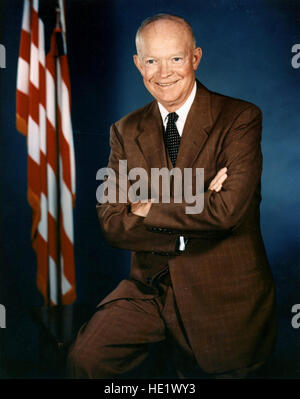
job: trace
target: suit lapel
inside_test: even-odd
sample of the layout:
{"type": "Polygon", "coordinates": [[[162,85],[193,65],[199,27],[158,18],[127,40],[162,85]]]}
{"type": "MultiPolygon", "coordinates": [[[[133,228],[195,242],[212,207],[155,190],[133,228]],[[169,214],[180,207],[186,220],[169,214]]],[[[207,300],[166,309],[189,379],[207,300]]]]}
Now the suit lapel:
{"type": "Polygon", "coordinates": [[[182,136],[176,163],[176,167],[183,168],[192,167],[192,166],[202,149],[208,137],[208,134],[212,125],[212,121],[210,109],[210,92],[197,80],[197,90],[195,98],[187,117],[182,136]]]}
{"type": "Polygon", "coordinates": [[[142,120],[139,128],[140,134],[136,138],[136,142],[146,161],[149,167],[156,167],[160,168],[163,167],[167,167],[168,163],[167,162],[166,154],[163,137],[163,127],[161,117],[159,110],[158,105],[156,101],[151,103],[142,120]]]}
{"type": "MultiPolygon", "coordinates": [[[[191,167],[202,149],[207,139],[212,123],[210,108],[210,92],[197,80],[197,90],[195,98],[188,115],[182,136],[176,163],[176,167],[182,168],[191,167]]],[[[154,167],[161,168],[170,165],[167,159],[163,137],[163,126],[157,102],[153,101],[149,106],[143,118],[140,123],[138,130],[138,134],[135,140],[138,147],[145,159],[149,168],[154,167]]]]}

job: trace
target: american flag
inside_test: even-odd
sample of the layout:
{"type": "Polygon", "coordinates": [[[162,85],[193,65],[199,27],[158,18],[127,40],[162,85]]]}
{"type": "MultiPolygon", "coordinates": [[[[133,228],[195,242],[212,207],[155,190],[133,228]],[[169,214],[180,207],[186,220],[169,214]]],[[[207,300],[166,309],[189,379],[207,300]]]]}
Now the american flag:
{"type": "Polygon", "coordinates": [[[37,285],[44,298],[45,305],[70,304],[76,300],[74,249],[73,210],[75,199],[75,163],[71,115],[71,102],[69,74],[66,47],[65,13],[63,0],[58,1],[53,11],[56,15],[56,22],[53,27],[49,52],[45,55],[45,24],[39,13],[39,0],[24,0],[24,4],[17,76],[16,111],[16,120],[17,130],[27,137],[27,173],[28,185],[27,198],[32,210],[32,226],[31,233],[32,245],[36,253],[37,265],[37,285]]]}

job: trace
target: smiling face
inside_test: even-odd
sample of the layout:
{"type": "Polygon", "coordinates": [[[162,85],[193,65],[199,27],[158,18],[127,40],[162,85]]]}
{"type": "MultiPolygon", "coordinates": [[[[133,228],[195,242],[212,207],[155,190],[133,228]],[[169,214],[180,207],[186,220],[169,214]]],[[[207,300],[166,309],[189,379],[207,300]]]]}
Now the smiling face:
{"type": "Polygon", "coordinates": [[[199,64],[201,58],[202,52],[200,48],[195,48],[192,36],[187,27],[182,23],[176,21],[164,20],[159,20],[145,26],[139,36],[137,43],[138,49],[138,55],[134,55],[134,61],[141,74],[142,74],[145,86],[155,99],[159,102],[170,112],[174,112],[184,104],[192,90],[195,79],[195,72],[199,64]]]}

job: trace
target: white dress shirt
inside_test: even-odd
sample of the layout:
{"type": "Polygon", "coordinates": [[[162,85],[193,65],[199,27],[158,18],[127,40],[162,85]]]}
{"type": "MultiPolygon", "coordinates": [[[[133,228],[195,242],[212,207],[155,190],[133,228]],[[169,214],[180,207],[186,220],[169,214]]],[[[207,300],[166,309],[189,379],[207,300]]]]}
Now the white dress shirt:
{"type": "MultiPolygon", "coordinates": [[[[189,96],[186,101],[179,109],[175,111],[178,116],[178,118],[176,122],[176,125],[179,135],[182,136],[183,131],[187,116],[194,100],[196,94],[196,90],[197,86],[196,81],[195,82],[193,88],[189,96]]],[[[158,104],[162,119],[164,126],[165,130],[167,125],[168,119],[168,115],[169,113],[163,105],[158,102],[158,104]]],[[[180,240],[179,245],[179,250],[184,252],[185,248],[185,240],[183,236],[180,236],[179,239],[180,240]]]]}
{"type": "MultiPolygon", "coordinates": [[[[189,96],[186,101],[179,109],[175,111],[178,116],[178,118],[176,122],[176,125],[179,135],[182,136],[183,131],[187,116],[194,100],[196,93],[197,84],[195,82],[192,90],[189,96]]],[[[168,117],[167,117],[169,113],[163,105],[158,102],[158,104],[162,119],[165,128],[165,130],[167,125],[168,119],[168,117]]]]}

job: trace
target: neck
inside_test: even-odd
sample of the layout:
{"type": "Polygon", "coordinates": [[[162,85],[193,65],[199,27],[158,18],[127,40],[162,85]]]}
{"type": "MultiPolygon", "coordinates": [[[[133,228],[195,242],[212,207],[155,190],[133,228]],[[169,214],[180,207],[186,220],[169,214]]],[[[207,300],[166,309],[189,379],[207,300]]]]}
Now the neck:
{"type": "Polygon", "coordinates": [[[161,103],[166,110],[170,113],[175,112],[183,106],[191,94],[194,87],[195,81],[196,80],[194,80],[188,93],[183,100],[179,103],[175,103],[171,104],[169,103],[167,104],[161,103]]]}

